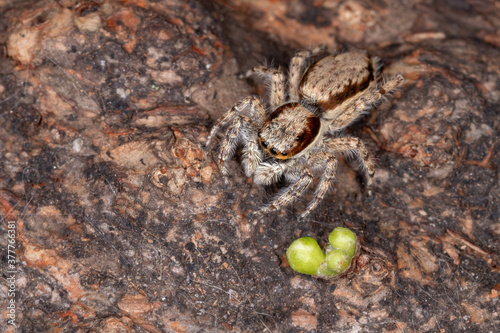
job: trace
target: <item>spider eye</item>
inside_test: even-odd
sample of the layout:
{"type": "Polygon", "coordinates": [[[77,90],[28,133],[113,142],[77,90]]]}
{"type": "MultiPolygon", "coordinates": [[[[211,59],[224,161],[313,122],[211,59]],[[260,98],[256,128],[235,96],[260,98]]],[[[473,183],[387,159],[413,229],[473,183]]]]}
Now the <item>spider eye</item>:
{"type": "Polygon", "coordinates": [[[280,155],[285,156],[288,154],[285,152],[284,152],[280,155]]]}
{"type": "Polygon", "coordinates": [[[270,151],[272,155],[276,155],[277,154],[277,150],[275,148],[271,148],[270,151]]]}
{"type": "Polygon", "coordinates": [[[301,136],[297,136],[295,139],[296,141],[300,141],[302,139],[301,136]]]}
{"type": "Polygon", "coordinates": [[[268,144],[266,141],[262,141],[262,143],[261,143],[264,148],[267,148],[268,144]]]}

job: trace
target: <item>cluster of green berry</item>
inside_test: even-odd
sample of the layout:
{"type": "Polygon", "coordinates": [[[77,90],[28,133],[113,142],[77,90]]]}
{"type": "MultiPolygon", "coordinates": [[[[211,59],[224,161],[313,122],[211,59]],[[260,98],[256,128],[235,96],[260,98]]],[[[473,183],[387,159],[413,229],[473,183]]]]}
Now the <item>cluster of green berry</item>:
{"type": "Polygon", "coordinates": [[[359,247],[356,235],[351,230],[342,227],[338,227],[333,230],[329,236],[329,244],[322,250],[315,239],[308,237],[304,237],[294,240],[287,250],[286,255],[289,264],[292,269],[300,273],[317,276],[323,278],[331,279],[336,277],[348,270],[357,254],[359,247]]]}

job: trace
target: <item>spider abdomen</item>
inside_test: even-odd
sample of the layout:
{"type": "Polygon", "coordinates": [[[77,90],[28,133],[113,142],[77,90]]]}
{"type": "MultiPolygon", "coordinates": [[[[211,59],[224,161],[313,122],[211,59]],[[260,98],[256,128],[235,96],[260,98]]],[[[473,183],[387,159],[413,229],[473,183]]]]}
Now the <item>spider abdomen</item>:
{"type": "Polygon", "coordinates": [[[367,89],[374,80],[375,76],[372,59],[364,52],[348,52],[324,57],[313,64],[308,68],[304,74],[300,83],[298,91],[300,99],[311,105],[318,107],[320,112],[333,109],[367,89]]]}

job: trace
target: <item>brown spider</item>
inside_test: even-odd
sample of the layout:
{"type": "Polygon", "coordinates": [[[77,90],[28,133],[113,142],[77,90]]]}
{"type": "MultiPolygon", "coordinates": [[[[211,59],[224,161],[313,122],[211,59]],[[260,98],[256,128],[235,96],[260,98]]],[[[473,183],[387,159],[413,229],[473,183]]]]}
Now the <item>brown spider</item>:
{"type": "Polygon", "coordinates": [[[328,54],[325,47],[321,46],[309,51],[300,51],[293,57],[290,65],[288,81],[288,98],[286,98],[285,74],[281,70],[262,67],[254,67],[251,73],[259,73],[271,77],[270,105],[271,109],[268,116],[258,97],[253,96],[243,99],[218,119],[211,131],[207,141],[207,147],[211,144],[217,132],[231,121],[221,142],[219,157],[220,170],[227,184],[228,169],[226,165],[239,143],[243,145],[242,163],[246,175],[253,178],[256,184],[269,185],[284,177],[290,184],[266,206],[256,213],[263,214],[280,209],[302,195],[313,181],[313,171],[320,171],[322,175],[314,197],[300,217],[302,219],[314,209],[324,197],[335,175],[338,162],[336,154],[353,154],[357,156],[367,177],[367,186],[370,195],[374,172],[374,165],[363,142],[357,138],[343,135],[342,130],[354,122],[374,104],[393,91],[403,82],[403,76],[399,74],[379,87],[379,67],[376,58],[372,58],[365,52],[349,52],[334,54],[328,54]],[[248,116],[242,113],[248,108],[248,116]]]}

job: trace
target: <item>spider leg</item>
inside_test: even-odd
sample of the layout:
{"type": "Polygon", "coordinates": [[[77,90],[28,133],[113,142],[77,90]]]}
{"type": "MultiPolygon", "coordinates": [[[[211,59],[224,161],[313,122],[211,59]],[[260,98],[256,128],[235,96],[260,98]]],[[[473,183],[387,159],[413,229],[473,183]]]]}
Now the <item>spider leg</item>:
{"type": "Polygon", "coordinates": [[[283,174],[285,172],[286,168],[285,164],[279,163],[262,163],[255,169],[254,179],[254,183],[261,185],[269,185],[273,183],[276,183],[283,174]]]}
{"type": "Polygon", "coordinates": [[[307,167],[303,166],[298,170],[301,175],[299,179],[294,183],[285,189],[283,193],[282,193],[267,206],[264,208],[256,212],[256,214],[261,215],[280,209],[287,205],[298,197],[302,195],[304,191],[308,188],[311,183],[313,179],[313,175],[307,167]]]}
{"type": "Polygon", "coordinates": [[[250,118],[244,115],[240,115],[235,118],[233,122],[228,128],[220,145],[221,146],[218,157],[220,170],[224,178],[226,185],[228,184],[227,175],[228,177],[227,161],[232,157],[239,142],[244,144],[242,161],[245,173],[249,177],[251,177],[257,167],[262,160],[262,153],[259,148],[258,141],[258,132],[254,124],[250,118]]]}
{"type": "Polygon", "coordinates": [[[253,96],[249,96],[238,102],[232,107],[224,114],[218,119],[212,128],[208,137],[206,145],[208,147],[212,144],[212,140],[214,139],[217,132],[223,127],[232,119],[239,115],[242,111],[248,107],[250,108],[250,118],[252,119],[256,126],[260,127],[265,120],[265,110],[262,105],[260,101],[257,97],[253,96]]]}
{"type": "Polygon", "coordinates": [[[308,162],[314,165],[320,165],[324,167],[323,175],[317,188],[315,192],[314,198],[309,204],[304,212],[300,215],[299,220],[302,220],[314,210],[324,197],[328,190],[333,179],[334,179],[338,163],[337,159],[334,155],[327,153],[319,153],[312,155],[308,162]]]}
{"type": "Polygon", "coordinates": [[[242,122],[240,117],[236,117],[236,118],[226,131],[225,135],[220,144],[221,148],[220,149],[218,158],[219,160],[219,167],[220,171],[223,175],[226,186],[228,185],[228,171],[226,163],[228,159],[230,159],[234,153],[235,150],[238,143],[238,137],[242,122]]]}
{"type": "Polygon", "coordinates": [[[360,139],[351,137],[343,137],[330,139],[325,140],[325,145],[327,150],[331,152],[346,153],[354,153],[359,160],[361,164],[363,170],[366,175],[367,183],[368,195],[371,195],[371,191],[375,169],[373,161],[369,154],[367,149],[364,143],[360,139]]]}
{"type": "Polygon", "coordinates": [[[320,54],[326,52],[326,45],[320,45],[312,50],[301,51],[297,52],[291,61],[289,71],[289,97],[291,101],[299,101],[298,88],[303,75],[306,68],[307,59],[320,54]]]}
{"type": "Polygon", "coordinates": [[[241,132],[242,141],[244,145],[243,151],[242,162],[245,173],[247,177],[251,177],[262,160],[262,152],[259,148],[258,137],[258,130],[255,125],[249,117],[243,115],[240,116],[242,121],[241,132]]]}
{"type": "Polygon", "coordinates": [[[285,76],[281,70],[277,69],[269,68],[261,66],[252,68],[253,73],[261,74],[267,76],[271,76],[271,94],[270,98],[271,102],[271,107],[273,110],[277,107],[285,102],[286,95],[285,86],[285,76]]]}
{"type": "Polygon", "coordinates": [[[401,74],[397,74],[396,76],[387,82],[380,88],[375,87],[368,90],[360,96],[353,99],[352,103],[346,103],[341,110],[337,108],[325,114],[324,117],[329,119],[328,113],[338,115],[329,126],[330,131],[336,131],[349,125],[371,106],[380,100],[386,95],[391,93],[401,85],[404,80],[403,76],[401,74]]]}

